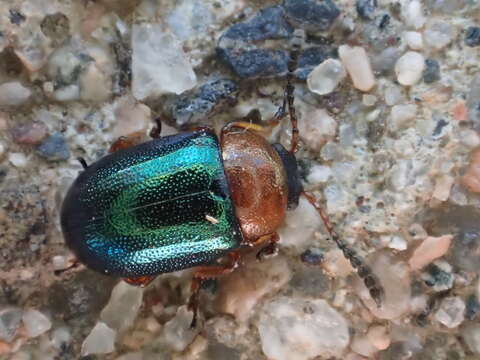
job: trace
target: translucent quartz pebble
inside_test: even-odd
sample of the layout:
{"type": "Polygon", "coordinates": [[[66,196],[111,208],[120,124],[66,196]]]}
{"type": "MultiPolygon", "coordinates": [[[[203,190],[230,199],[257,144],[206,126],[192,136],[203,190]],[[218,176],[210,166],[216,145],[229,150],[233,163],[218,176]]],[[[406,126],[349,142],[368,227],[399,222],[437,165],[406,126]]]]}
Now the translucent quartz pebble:
{"type": "Polygon", "coordinates": [[[331,93],[346,76],[346,72],[341,62],[335,59],[327,59],[319,65],[308,75],[307,80],[307,85],[309,90],[319,95],[323,95],[331,93]]]}
{"type": "Polygon", "coordinates": [[[399,58],[395,65],[395,72],[399,83],[405,86],[410,86],[416,84],[422,77],[423,72],[425,67],[425,61],[423,55],[417,52],[409,51],[399,58]]]}

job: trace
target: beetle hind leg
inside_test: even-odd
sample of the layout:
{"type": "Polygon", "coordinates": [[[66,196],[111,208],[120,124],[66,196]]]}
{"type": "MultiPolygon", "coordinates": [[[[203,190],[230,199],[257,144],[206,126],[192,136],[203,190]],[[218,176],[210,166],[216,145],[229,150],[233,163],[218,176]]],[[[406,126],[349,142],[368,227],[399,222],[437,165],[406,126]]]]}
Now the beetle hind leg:
{"type": "Polygon", "coordinates": [[[334,229],[324,210],[317,202],[315,198],[312,194],[303,191],[304,196],[318,212],[329,234],[332,239],[342,251],[344,255],[349,261],[354,269],[356,269],[357,273],[362,280],[369,291],[370,295],[377,305],[379,308],[384,300],[384,289],[377,277],[373,273],[371,269],[360,256],[341,239],[334,229]]]}
{"type": "Polygon", "coordinates": [[[199,294],[203,281],[221,276],[227,274],[231,272],[237,267],[240,257],[240,253],[236,251],[233,251],[228,254],[229,261],[226,264],[222,265],[204,266],[198,267],[194,274],[192,279],[191,290],[191,295],[188,304],[188,308],[193,312],[193,316],[192,321],[190,327],[195,329],[197,322],[198,310],[199,294]]]}
{"type": "Polygon", "coordinates": [[[137,277],[123,278],[124,281],[130,285],[135,286],[141,287],[145,287],[153,281],[156,277],[157,276],[140,276],[142,277],[137,277]]]}

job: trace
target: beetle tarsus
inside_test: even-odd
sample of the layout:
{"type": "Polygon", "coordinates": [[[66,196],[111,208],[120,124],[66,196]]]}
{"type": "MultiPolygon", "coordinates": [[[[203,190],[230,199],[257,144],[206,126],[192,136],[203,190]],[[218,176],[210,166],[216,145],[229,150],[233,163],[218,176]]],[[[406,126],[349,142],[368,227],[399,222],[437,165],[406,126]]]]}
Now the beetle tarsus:
{"type": "Polygon", "coordinates": [[[315,197],[311,194],[306,192],[302,193],[305,197],[318,212],[326,228],[332,239],[342,251],[344,255],[349,261],[354,269],[355,269],[369,291],[370,295],[379,308],[382,304],[384,299],[384,290],[377,277],[373,273],[371,269],[358,254],[341,239],[334,229],[325,212],[321,206],[317,204],[315,197]]]}
{"type": "Polygon", "coordinates": [[[88,165],[86,161],[83,157],[77,157],[78,162],[79,161],[85,171],[88,167],[88,165]]]}
{"type": "Polygon", "coordinates": [[[260,261],[264,260],[266,257],[274,255],[278,252],[277,244],[279,240],[279,237],[277,233],[273,233],[268,239],[264,241],[269,243],[266,245],[259,250],[256,256],[257,260],[260,261]]]}
{"type": "Polygon", "coordinates": [[[161,136],[162,123],[160,118],[158,117],[154,120],[156,125],[156,126],[153,127],[150,132],[149,135],[154,139],[160,138],[161,136]]]}
{"type": "Polygon", "coordinates": [[[57,276],[61,275],[62,274],[75,268],[80,265],[80,262],[77,260],[75,260],[72,264],[65,268],[64,269],[54,270],[54,275],[57,276]]]}

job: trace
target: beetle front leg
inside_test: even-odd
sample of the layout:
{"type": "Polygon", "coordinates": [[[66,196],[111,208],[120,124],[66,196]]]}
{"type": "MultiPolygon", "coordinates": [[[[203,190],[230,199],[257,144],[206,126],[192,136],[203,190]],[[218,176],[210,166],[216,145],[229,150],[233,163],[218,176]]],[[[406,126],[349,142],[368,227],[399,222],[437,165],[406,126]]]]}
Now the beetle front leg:
{"type": "Polygon", "coordinates": [[[123,278],[124,281],[130,285],[141,287],[145,287],[153,281],[156,277],[157,276],[142,276],[140,277],[135,277],[127,278],[123,278]]]}
{"type": "Polygon", "coordinates": [[[226,264],[222,265],[206,266],[198,267],[193,276],[192,280],[191,289],[191,293],[188,305],[189,310],[193,311],[193,316],[192,321],[190,327],[192,328],[196,327],[197,320],[198,306],[199,294],[201,286],[204,280],[215,278],[229,273],[233,271],[238,265],[240,257],[240,253],[237,251],[233,251],[228,254],[229,260],[226,264]]]}

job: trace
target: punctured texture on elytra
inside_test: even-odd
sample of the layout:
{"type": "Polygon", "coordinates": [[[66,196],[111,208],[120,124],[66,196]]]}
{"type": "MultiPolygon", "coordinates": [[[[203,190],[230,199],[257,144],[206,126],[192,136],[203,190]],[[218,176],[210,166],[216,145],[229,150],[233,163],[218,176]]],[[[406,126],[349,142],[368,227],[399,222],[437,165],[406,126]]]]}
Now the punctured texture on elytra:
{"type": "Polygon", "coordinates": [[[239,246],[243,238],[235,214],[224,171],[217,137],[209,131],[200,131],[168,136],[108,155],[90,166],[79,176],[70,189],[62,206],[61,223],[67,244],[82,262],[94,270],[122,277],[134,277],[159,274],[207,264],[239,246]]]}

